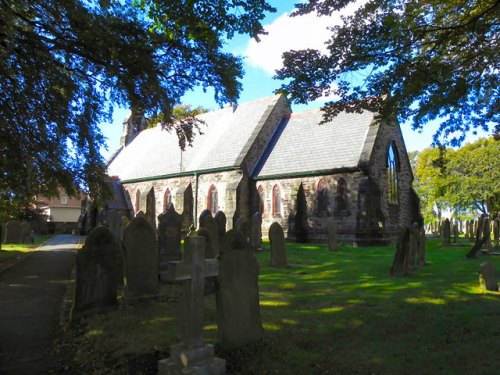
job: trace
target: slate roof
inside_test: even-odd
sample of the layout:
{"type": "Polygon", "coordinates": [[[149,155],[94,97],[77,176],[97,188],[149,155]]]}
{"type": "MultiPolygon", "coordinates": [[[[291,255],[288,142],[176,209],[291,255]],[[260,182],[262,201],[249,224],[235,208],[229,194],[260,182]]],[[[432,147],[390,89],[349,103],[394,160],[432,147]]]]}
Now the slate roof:
{"type": "Polygon", "coordinates": [[[113,176],[118,176],[122,181],[168,175],[173,175],[197,171],[231,167],[239,167],[238,163],[242,160],[241,153],[246,151],[247,143],[263,116],[267,114],[268,109],[274,107],[281,96],[275,95],[239,105],[235,107],[227,107],[197,116],[205,122],[207,126],[201,125],[202,134],[195,137],[192,147],[187,146],[185,151],[181,152],[176,134],[163,130],[160,126],[140,132],[131,143],[121,149],[113,158],[108,166],[108,175],[113,176]]]}
{"type": "Polygon", "coordinates": [[[369,157],[378,126],[378,122],[373,122],[375,114],[367,111],[360,113],[341,113],[328,123],[319,126],[323,114],[321,110],[314,110],[293,114],[284,118],[267,147],[266,151],[252,174],[259,179],[274,176],[297,174],[302,174],[310,172],[357,168],[362,163],[364,158],[369,157]]]}

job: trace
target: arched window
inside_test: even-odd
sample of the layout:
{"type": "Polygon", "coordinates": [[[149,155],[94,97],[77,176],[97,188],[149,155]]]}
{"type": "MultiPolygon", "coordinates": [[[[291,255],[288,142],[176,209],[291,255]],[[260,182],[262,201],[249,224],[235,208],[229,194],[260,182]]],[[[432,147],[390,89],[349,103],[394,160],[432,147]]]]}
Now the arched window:
{"type": "Polygon", "coordinates": [[[167,211],[170,206],[171,206],[172,202],[172,197],[171,192],[167,187],[167,189],[164,194],[163,205],[163,212],[167,211]]]}
{"type": "Polygon", "coordinates": [[[317,189],[317,212],[318,216],[324,216],[328,215],[328,193],[329,187],[327,183],[324,179],[322,179],[318,182],[317,189]]]}
{"type": "Polygon", "coordinates": [[[139,212],[140,204],[140,197],[141,193],[140,190],[138,190],[136,191],[135,200],[135,213],[137,213],[139,212]]]}
{"type": "Polygon", "coordinates": [[[207,208],[212,214],[213,216],[218,210],[218,195],[216,187],[213,185],[211,185],[208,192],[207,203],[207,208]]]}
{"type": "Polygon", "coordinates": [[[264,215],[265,205],[265,194],[264,187],[261,185],[260,185],[257,190],[258,194],[258,200],[259,200],[258,204],[259,212],[261,215],[262,216],[264,215]]]}
{"type": "Polygon", "coordinates": [[[344,178],[340,177],[337,183],[336,197],[337,207],[337,211],[339,212],[346,211],[348,208],[347,191],[347,184],[344,178]]]}
{"type": "Polygon", "coordinates": [[[399,169],[399,160],[397,150],[393,142],[389,146],[387,154],[387,192],[388,202],[391,204],[398,204],[398,178],[397,173],[399,169]]]}
{"type": "Polygon", "coordinates": [[[277,183],[273,188],[272,193],[272,212],[273,216],[280,216],[281,214],[281,195],[280,188],[277,183]]]}

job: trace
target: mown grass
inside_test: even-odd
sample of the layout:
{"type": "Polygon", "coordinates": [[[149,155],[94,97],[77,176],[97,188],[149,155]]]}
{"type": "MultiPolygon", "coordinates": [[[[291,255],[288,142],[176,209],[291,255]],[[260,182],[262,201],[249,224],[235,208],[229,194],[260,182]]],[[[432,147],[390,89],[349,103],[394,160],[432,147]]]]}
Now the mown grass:
{"type": "Polygon", "coordinates": [[[42,236],[35,237],[34,243],[22,244],[12,244],[10,243],[1,245],[0,256],[0,263],[11,260],[17,258],[25,253],[32,251],[35,249],[48,239],[52,237],[52,235],[46,235],[42,236]]]}
{"type": "MultiPolygon", "coordinates": [[[[270,255],[268,250],[256,254],[260,265],[260,303],[265,336],[261,342],[233,352],[217,352],[227,360],[229,373],[259,374],[500,374],[500,295],[479,290],[478,271],[480,263],[489,260],[500,270],[500,257],[489,256],[471,260],[465,258],[468,247],[442,247],[439,240],[429,240],[427,244],[427,265],[407,277],[391,277],[389,273],[395,251],[394,247],[356,248],[344,245],[332,253],[325,245],[305,244],[286,244],[290,268],[276,269],[269,267],[270,255]]],[[[149,355],[153,366],[158,357],[166,356],[170,346],[180,340],[177,311],[180,295],[178,289],[170,286],[163,292],[171,296],[171,301],[141,305],[90,319],[78,340],[93,348],[94,353],[101,353],[107,359],[95,368],[107,363],[117,363],[132,356],[149,355]]],[[[215,342],[216,334],[214,296],[207,296],[205,303],[206,324],[205,340],[215,342]]],[[[88,359],[81,353],[80,362],[88,359]]]]}

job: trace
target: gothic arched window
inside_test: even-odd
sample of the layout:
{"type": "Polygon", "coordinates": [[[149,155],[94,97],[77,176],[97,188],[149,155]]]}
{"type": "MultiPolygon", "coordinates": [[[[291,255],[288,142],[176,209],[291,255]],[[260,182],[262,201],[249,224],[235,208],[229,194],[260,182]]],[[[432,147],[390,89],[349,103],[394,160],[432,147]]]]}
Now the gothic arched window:
{"type": "Polygon", "coordinates": [[[399,160],[397,150],[393,142],[389,146],[387,154],[387,192],[388,202],[391,204],[399,204],[398,195],[398,177],[397,173],[399,170],[399,160]]]}
{"type": "Polygon", "coordinates": [[[322,179],[318,182],[317,189],[317,213],[319,216],[323,216],[328,215],[328,203],[329,205],[328,197],[328,193],[329,187],[327,183],[324,179],[322,179]]]}
{"type": "Polygon", "coordinates": [[[135,200],[135,212],[137,213],[139,212],[140,202],[140,197],[141,193],[140,190],[138,190],[136,191],[135,200]]]}
{"type": "Polygon", "coordinates": [[[340,177],[337,183],[336,197],[337,207],[337,211],[339,212],[346,211],[348,208],[347,191],[347,184],[344,178],[340,177]]]}
{"type": "Polygon", "coordinates": [[[213,216],[218,210],[218,194],[215,185],[211,185],[209,189],[207,203],[207,208],[212,214],[213,216]]]}
{"type": "Polygon", "coordinates": [[[272,212],[273,216],[280,216],[281,214],[281,195],[280,188],[278,184],[277,184],[273,186],[272,195],[272,212]]]}
{"type": "Polygon", "coordinates": [[[262,216],[264,215],[265,205],[265,194],[264,187],[261,185],[260,185],[257,190],[258,194],[258,207],[260,215],[262,216]]]}
{"type": "Polygon", "coordinates": [[[167,187],[167,189],[164,194],[163,205],[163,212],[167,211],[170,206],[171,206],[172,202],[172,197],[171,192],[167,187]]]}

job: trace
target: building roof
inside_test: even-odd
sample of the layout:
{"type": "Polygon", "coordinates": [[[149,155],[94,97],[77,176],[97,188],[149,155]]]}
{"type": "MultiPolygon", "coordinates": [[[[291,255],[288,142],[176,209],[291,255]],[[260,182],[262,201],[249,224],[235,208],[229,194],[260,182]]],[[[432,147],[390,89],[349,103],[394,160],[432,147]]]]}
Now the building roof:
{"type": "Polygon", "coordinates": [[[241,154],[247,150],[248,142],[262,118],[268,114],[268,109],[274,107],[280,98],[280,94],[264,98],[232,107],[226,107],[215,111],[202,114],[196,117],[207,123],[199,127],[204,135],[196,135],[192,147],[187,146],[185,151],[180,151],[177,135],[173,132],[163,130],[161,126],[144,130],[135,137],[131,143],[124,147],[113,157],[108,166],[108,174],[112,176],[119,176],[122,181],[169,175],[176,175],[191,172],[233,167],[237,168],[242,159],[241,154]]]}
{"type": "Polygon", "coordinates": [[[259,179],[274,176],[300,174],[324,171],[358,168],[363,161],[371,152],[370,144],[373,144],[378,122],[373,122],[376,114],[366,111],[359,113],[341,113],[325,124],[319,125],[322,120],[323,114],[322,110],[314,110],[301,113],[293,114],[284,118],[270,142],[262,158],[252,174],[259,179]]]}

